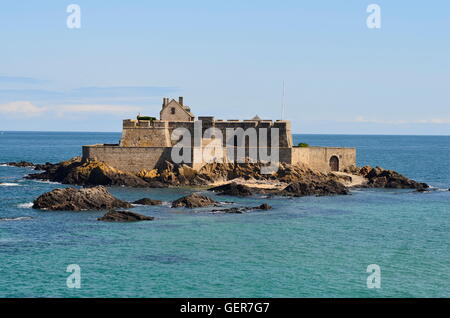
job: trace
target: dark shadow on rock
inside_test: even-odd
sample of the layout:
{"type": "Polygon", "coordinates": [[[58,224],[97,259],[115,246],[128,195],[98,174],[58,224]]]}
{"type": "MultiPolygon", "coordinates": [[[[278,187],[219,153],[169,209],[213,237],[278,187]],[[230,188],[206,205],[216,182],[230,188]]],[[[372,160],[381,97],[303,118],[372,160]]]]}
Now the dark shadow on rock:
{"type": "Polygon", "coordinates": [[[97,220],[107,222],[130,222],[143,221],[147,221],[154,220],[154,217],[151,217],[140,214],[134,212],[126,211],[109,211],[103,216],[97,219],[97,220]]]}
{"type": "Polygon", "coordinates": [[[163,201],[150,199],[148,198],[144,198],[137,200],[133,202],[133,204],[144,205],[160,205],[164,202],[163,201]]]}

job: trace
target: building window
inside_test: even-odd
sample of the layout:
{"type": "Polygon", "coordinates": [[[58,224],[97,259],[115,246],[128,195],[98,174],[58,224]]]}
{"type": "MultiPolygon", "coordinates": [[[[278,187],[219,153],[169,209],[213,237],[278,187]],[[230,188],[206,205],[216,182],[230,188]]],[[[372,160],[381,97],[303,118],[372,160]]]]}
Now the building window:
{"type": "Polygon", "coordinates": [[[173,106],[171,109],[171,114],[174,115],[175,113],[175,109],[173,106]]]}

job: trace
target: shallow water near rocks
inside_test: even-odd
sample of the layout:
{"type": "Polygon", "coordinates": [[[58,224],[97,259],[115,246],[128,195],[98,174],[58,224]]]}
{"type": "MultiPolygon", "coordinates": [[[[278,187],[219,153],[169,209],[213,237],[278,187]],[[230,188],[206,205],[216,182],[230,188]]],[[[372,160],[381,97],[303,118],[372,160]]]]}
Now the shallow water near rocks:
{"type": "MultiPolygon", "coordinates": [[[[254,211],[242,214],[214,214],[205,209],[172,209],[168,203],[158,206],[137,206],[131,211],[155,217],[154,221],[131,223],[104,223],[96,220],[105,212],[60,212],[31,210],[31,202],[40,194],[65,185],[22,179],[32,169],[0,166],[0,232],[0,297],[449,297],[450,263],[450,168],[448,164],[450,155],[450,137],[392,136],[351,136],[295,135],[295,141],[324,146],[354,146],[358,148],[358,165],[378,165],[395,170],[419,181],[428,183],[437,190],[422,193],[406,190],[355,189],[350,196],[293,198],[269,198],[259,197],[241,198],[210,195],[220,202],[235,202],[226,207],[237,205],[256,206],[267,201],[274,209],[267,211],[254,211]],[[366,268],[370,263],[381,266],[382,289],[368,289],[366,268]],[[66,285],[68,264],[77,264],[81,267],[82,289],[69,289],[66,285]]],[[[80,154],[82,144],[115,143],[121,136],[117,133],[45,133],[5,132],[0,137],[0,162],[25,160],[37,163],[61,161],[80,154]]],[[[147,197],[168,202],[194,192],[198,189],[134,189],[118,187],[109,189],[118,198],[131,201],[147,197]]]]}

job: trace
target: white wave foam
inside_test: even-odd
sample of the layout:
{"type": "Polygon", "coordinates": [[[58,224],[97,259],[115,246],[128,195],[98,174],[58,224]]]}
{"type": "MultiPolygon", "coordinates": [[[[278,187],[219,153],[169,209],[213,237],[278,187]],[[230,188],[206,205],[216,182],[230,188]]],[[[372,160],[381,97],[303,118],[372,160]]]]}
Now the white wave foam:
{"type": "Polygon", "coordinates": [[[135,207],[150,206],[171,206],[172,204],[172,202],[166,201],[162,201],[160,205],[148,205],[138,204],[132,203],[132,206],[135,207]]]}
{"type": "Polygon", "coordinates": [[[60,184],[62,183],[56,182],[55,182],[47,180],[31,180],[38,183],[53,184],[60,184]]]}
{"type": "Polygon", "coordinates": [[[30,203],[26,203],[18,204],[17,207],[22,208],[32,208],[33,204],[32,202],[28,202],[30,203]]]}
{"type": "Polygon", "coordinates": [[[428,189],[428,190],[432,191],[447,192],[449,191],[449,188],[441,188],[434,186],[430,185],[428,189]]]}
{"type": "Polygon", "coordinates": [[[0,183],[0,186],[21,186],[17,183],[0,183]]]}
{"type": "Polygon", "coordinates": [[[14,221],[29,220],[33,218],[31,217],[17,217],[15,218],[0,218],[0,221],[14,221]]]}
{"type": "Polygon", "coordinates": [[[0,164],[0,167],[10,167],[6,164],[0,164]]]}

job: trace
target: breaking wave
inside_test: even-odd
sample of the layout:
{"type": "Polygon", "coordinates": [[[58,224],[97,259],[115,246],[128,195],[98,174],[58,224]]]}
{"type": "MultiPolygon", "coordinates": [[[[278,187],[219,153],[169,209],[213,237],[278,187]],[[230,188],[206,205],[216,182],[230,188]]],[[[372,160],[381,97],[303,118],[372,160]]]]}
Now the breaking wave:
{"type": "Polygon", "coordinates": [[[13,218],[0,218],[0,222],[3,221],[15,221],[30,220],[33,218],[31,217],[17,217],[13,218]]]}
{"type": "Polygon", "coordinates": [[[46,180],[33,180],[31,181],[39,183],[52,184],[60,184],[62,183],[46,180]]]}
{"type": "Polygon", "coordinates": [[[0,186],[21,186],[17,183],[0,183],[0,186]]]}
{"type": "Polygon", "coordinates": [[[33,204],[32,202],[28,202],[30,203],[26,203],[18,204],[17,207],[22,208],[32,208],[33,204]]]}

